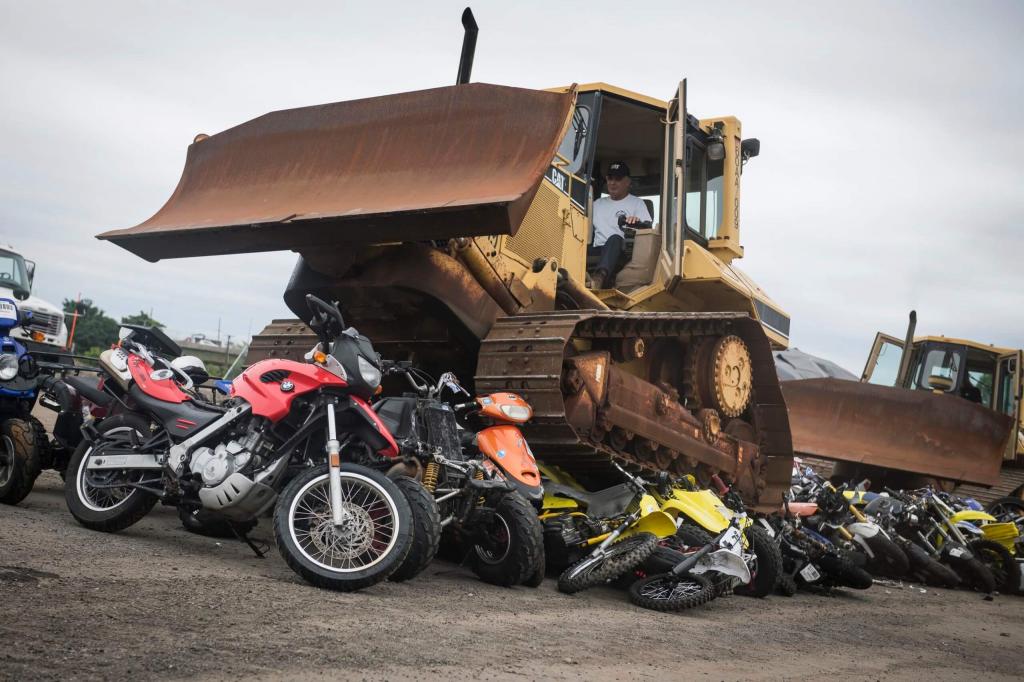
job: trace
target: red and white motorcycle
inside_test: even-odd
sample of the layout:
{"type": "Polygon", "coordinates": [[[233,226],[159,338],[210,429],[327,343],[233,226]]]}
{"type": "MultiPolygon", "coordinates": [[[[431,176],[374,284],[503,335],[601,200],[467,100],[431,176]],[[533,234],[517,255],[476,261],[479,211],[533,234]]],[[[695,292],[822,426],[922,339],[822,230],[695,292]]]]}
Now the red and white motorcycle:
{"type": "Polygon", "coordinates": [[[380,470],[382,463],[399,459],[399,446],[367,401],[381,384],[381,362],[368,339],[346,325],[337,306],[307,295],[312,317],[310,325],[321,339],[302,362],[273,358],[255,363],[232,382],[229,400],[217,405],[197,399],[188,377],[162,356],[174,354],[175,344],[160,331],[133,326],[117,346],[99,358],[112,392],[123,405],[121,410],[89,430],[69,462],[65,487],[67,507],[82,526],[101,531],[119,531],[139,521],[159,501],[220,516],[243,525],[273,508],[275,535],[280,552],[293,570],[317,586],[348,591],[369,586],[387,578],[404,560],[412,541],[412,513],[403,492],[380,470]]]}

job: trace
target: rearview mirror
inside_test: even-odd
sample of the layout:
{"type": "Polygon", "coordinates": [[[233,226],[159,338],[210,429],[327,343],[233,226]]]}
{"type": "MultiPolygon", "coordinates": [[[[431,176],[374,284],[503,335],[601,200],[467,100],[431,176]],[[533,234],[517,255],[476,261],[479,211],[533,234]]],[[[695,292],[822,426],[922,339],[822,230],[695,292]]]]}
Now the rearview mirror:
{"type": "Polygon", "coordinates": [[[30,295],[30,290],[19,287],[13,288],[13,294],[15,298],[22,301],[27,299],[30,295]]]}
{"type": "Polygon", "coordinates": [[[35,261],[27,260],[26,258],[25,262],[26,268],[26,272],[30,287],[34,279],[34,273],[36,265],[35,261]]]}

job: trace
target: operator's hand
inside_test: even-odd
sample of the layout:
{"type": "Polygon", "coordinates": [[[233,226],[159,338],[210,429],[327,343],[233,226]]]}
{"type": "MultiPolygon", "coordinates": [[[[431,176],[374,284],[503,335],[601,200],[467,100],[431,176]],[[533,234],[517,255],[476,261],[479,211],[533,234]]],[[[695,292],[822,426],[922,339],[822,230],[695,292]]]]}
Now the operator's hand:
{"type": "Polygon", "coordinates": [[[631,226],[639,222],[639,218],[636,216],[629,216],[625,218],[625,223],[627,226],[631,226]]]}

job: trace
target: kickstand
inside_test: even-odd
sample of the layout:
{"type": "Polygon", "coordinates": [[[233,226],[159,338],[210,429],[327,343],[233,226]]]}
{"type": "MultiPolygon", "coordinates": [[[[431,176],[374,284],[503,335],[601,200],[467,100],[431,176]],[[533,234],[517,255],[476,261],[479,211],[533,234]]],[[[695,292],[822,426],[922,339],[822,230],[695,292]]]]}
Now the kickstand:
{"type": "Polygon", "coordinates": [[[240,533],[234,524],[231,524],[231,528],[236,537],[247,544],[251,550],[255,553],[257,557],[262,559],[266,557],[268,546],[264,543],[260,543],[263,544],[262,548],[250,539],[247,533],[240,533]]]}

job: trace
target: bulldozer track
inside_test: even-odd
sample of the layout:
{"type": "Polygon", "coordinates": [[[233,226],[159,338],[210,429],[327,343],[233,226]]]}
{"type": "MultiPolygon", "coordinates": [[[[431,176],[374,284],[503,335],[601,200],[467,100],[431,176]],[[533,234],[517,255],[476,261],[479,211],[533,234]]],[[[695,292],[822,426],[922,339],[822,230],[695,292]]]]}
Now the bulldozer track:
{"type": "MultiPolygon", "coordinates": [[[[534,417],[523,431],[538,457],[578,474],[599,474],[608,470],[613,460],[636,469],[654,473],[665,470],[664,462],[612,447],[606,439],[598,440],[578,433],[568,421],[563,387],[565,358],[573,354],[573,341],[641,339],[650,342],[663,338],[681,339],[688,347],[705,339],[734,333],[746,342],[753,360],[754,396],[745,416],[755,428],[758,456],[756,498],[781,496],[781,485],[788,484],[792,453],[787,414],[775,374],[769,344],[755,321],[741,313],[672,313],[656,312],[572,311],[501,317],[481,344],[475,380],[477,392],[516,391],[534,407],[534,417]]],[[[685,450],[673,473],[680,473],[688,454],[685,450]]],[[[735,477],[743,462],[736,462],[736,469],[724,472],[735,477]]],[[[706,447],[694,437],[694,449],[706,447]]],[[[682,380],[688,384],[693,381],[688,371],[682,380]]]]}

